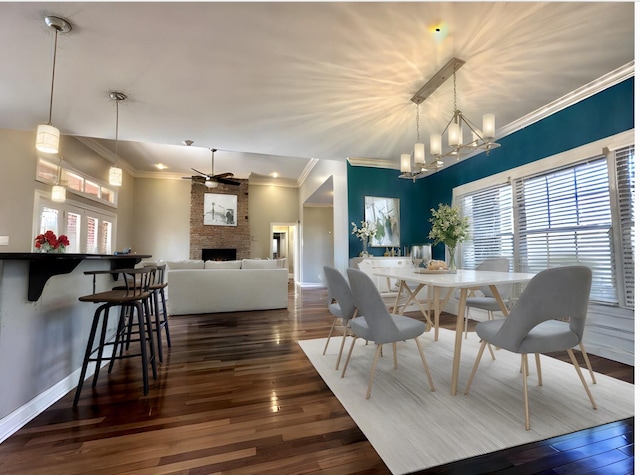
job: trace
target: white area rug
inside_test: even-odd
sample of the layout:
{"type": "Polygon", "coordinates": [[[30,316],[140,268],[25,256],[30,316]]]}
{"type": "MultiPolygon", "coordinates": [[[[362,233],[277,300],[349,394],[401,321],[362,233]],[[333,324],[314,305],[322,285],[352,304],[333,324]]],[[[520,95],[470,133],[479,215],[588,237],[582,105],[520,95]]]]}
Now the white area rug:
{"type": "MultiPolygon", "coordinates": [[[[469,395],[463,395],[479,346],[477,337],[472,333],[463,343],[458,395],[450,396],[454,332],[441,329],[438,343],[433,341],[433,332],[423,334],[421,340],[436,389],[431,393],[414,340],[398,344],[398,369],[394,371],[391,345],[387,346],[377,368],[370,399],[366,400],[365,395],[375,348],[359,339],[344,379],[340,375],[350,342],[348,338],[339,372],[334,369],[341,337],[333,337],[324,358],[322,352],[326,339],[299,341],[300,346],[323,379],[394,474],[407,473],[498,450],[564,434],[629,417],[634,415],[634,385],[596,373],[597,384],[593,385],[585,368],[584,373],[599,410],[594,410],[572,365],[547,357],[542,357],[543,387],[537,386],[534,358],[530,356],[529,396],[531,431],[525,431],[521,375],[519,371],[520,356],[503,350],[496,352],[496,361],[491,360],[486,349],[469,395]]],[[[582,357],[576,352],[579,363],[582,357]]]]}

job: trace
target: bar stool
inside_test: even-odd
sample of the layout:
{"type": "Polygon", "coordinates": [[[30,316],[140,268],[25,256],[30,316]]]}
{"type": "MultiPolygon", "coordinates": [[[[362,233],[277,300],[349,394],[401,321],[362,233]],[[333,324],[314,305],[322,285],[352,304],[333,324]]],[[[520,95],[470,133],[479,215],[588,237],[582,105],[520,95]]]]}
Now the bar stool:
{"type": "Polygon", "coordinates": [[[157,371],[149,302],[151,295],[149,286],[153,268],[148,268],[88,271],[84,275],[93,275],[93,294],[79,297],[79,301],[100,304],[94,315],[78,385],[76,391],[73,406],[77,406],[89,362],[96,362],[92,386],[95,388],[102,362],[110,359],[109,374],[116,359],[141,357],[144,395],[148,394],[148,364],[152,366],[153,378],[157,380],[157,371]],[[124,288],[105,291],[96,293],[96,276],[101,274],[116,274],[123,277],[125,283],[124,288]],[[107,340],[107,329],[109,310],[114,307],[120,308],[119,318],[116,333],[107,340]],[[122,353],[126,339],[127,349],[131,341],[140,343],[140,353],[122,353]],[[136,340],[131,340],[131,330],[135,316],[138,328],[136,340]],[[111,356],[104,356],[104,348],[112,345],[113,349],[111,356]],[[100,325],[101,331],[97,345],[94,349],[97,330],[100,325]],[[116,352],[120,344],[120,353],[116,352]],[[147,353],[147,343],[149,347],[147,353]],[[93,356],[97,351],[97,356],[93,356]]]}
{"type": "Polygon", "coordinates": [[[155,318],[155,327],[157,342],[159,361],[163,363],[162,334],[162,330],[164,327],[167,343],[167,347],[171,349],[171,342],[168,321],[168,314],[167,310],[165,290],[168,284],[165,280],[166,263],[161,265],[156,265],[154,274],[153,274],[149,288],[152,294],[152,312],[155,318]],[[160,301],[162,305],[162,313],[160,312],[159,305],[160,301]]]}
{"type": "MultiPolygon", "coordinates": [[[[168,315],[166,302],[165,289],[168,285],[165,281],[165,277],[166,264],[158,265],[150,263],[144,264],[144,268],[149,268],[152,272],[149,279],[150,303],[152,322],[155,331],[157,342],[157,353],[159,361],[163,363],[162,329],[164,328],[166,336],[168,348],[171,348],[171,342],[168,324],[168,315]],[[160,302],[162,305],[162,311],[160,311],[160,302]]],[[[115,290],[122,290],[126,289],[126,285],[121,285],[113,288],[115,290]]],[[[131,335],[131,323],[130,321],[128,334],[131,335]]],[[[127,285],[134,285],[130,281],[127,285]]]]}

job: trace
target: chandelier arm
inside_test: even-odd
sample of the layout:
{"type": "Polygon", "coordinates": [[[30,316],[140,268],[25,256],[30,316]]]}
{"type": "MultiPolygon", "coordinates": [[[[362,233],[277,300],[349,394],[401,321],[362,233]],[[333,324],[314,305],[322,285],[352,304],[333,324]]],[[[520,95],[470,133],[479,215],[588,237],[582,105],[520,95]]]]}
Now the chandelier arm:
{"type": "Polygon", "coordinates": [[[484,142],[485,141],[482,133],[480,129],[468,119],[461,113],[459,116],[461,119],[467,126],[471,131],[473,135],[474,135],[484,142]]]}

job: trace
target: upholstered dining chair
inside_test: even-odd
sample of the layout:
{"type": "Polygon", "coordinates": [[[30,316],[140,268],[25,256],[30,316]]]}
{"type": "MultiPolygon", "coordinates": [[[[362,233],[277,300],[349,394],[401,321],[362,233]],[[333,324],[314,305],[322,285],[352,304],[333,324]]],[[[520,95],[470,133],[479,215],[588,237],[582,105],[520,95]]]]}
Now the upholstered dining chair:
{"type": "Polygon", "coordinates": [[[589,389],[572,349],[582,341],[585,326],[592,276],[591,270],[583,266],[569,266],[547,269],[537,274],[528,284],[506,319],[497,319],[478,323],[475,330],[482,342],[465,391],[468,394],[486,345],[493,344],[505,350],[520,354],[526,430],[530,429],[527,382],[528,368],[528,354],[533,353],[535,357],[538,379],[538,385],[542,386],[542,378],[539,353],[551,352],[566,350],[571,360],[594,409],[598,409],[596,403],[589,389]]]}
{"type": "MultiPolygon", "coordinates": [[[[494,316],[492,312],[501,311],[501,307],[488,286],[482,286],[475,290],[475,294],[468,296],[466,300],[465,325],[464,330],[466,339],[468,332],[468,321],[471,308],[477,308],[488,312],[488,318],[491,320],[494,316]]],[[[506,258],[489,258],[481,262],[475,269],[481,271],[492,271],[509,272],[509,260],[506,258]]],[[[509,298],[512,291],[512,284],[495,286],[503,301],[508,305],[509,298]]]]}
{"type": "Polygon", "coordinates": [[[330,312],[334,317],[332,325],[322,354],[325,355],[330,341],[332,337],[337,324],[343,326],[343,334],[335,369],[338,370],[347,334],[348,333],[351,319],[356,315],[357,309],[354,303],[349,284],[343,274],[333,267],[325,266],[323,267],[328,290],[328,308],[330,312]]]}
{"type": "Polygon", "coordinates": [[[350,325],[353,336],[352,343],[345,362],[341,377],[345,375],[357,338],[362,338],[368,341],[373,341],[377,346],[370,375],[370,378],[366,394],[366,399],[370,398],[372,385],[377,363],[382,353],[383,344],[391,343],[393,348],[394,368],[397,368],[397,360],[396,343],[410,339],[414,339],[428,380],[431,391],[435,390],[429,369],[419,339],[426,329],[426,324],[410,317],[390,314],[382,297],[370,277],[360,270],[349,268],[347,272],[354,302],[361,316],[353,318],[350,325]]]}

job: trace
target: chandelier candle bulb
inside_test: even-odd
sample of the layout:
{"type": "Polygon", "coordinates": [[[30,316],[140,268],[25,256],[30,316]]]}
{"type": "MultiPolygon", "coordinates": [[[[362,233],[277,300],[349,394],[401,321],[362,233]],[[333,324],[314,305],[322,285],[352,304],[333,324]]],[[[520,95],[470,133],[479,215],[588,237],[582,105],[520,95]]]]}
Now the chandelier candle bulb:
{"type": "Polygon", "coordinates": [[[442,151],[441,135],[437,134],[432,134],[430,137],[430,153],[433,155],[441,155],[442,151]]]}
{"type": "Polygon", "coordinates": [[[416,143],[414,146],[414,162],[416,165],[421,167],[425,165],[425,147],[423,143],[416,143]]]}
{"type": "Polygon", "coordinates": [[[495,138],[495,114],[483,114],[483,138],[487,140],[491,140],[495,138]]]}
{"type": "Polygon", "coordinates": [[[407,173],[411,172],[412,167],[410,154],[401,154],[401,172],[403,173],[407,173]]]}
{"type": "Polygon", "coordinates": [[[448,145],[454,147],[459,146],[462,142],[462,132],[459,124],[454,122],[450,124],[448,131],[448,145]]]}

